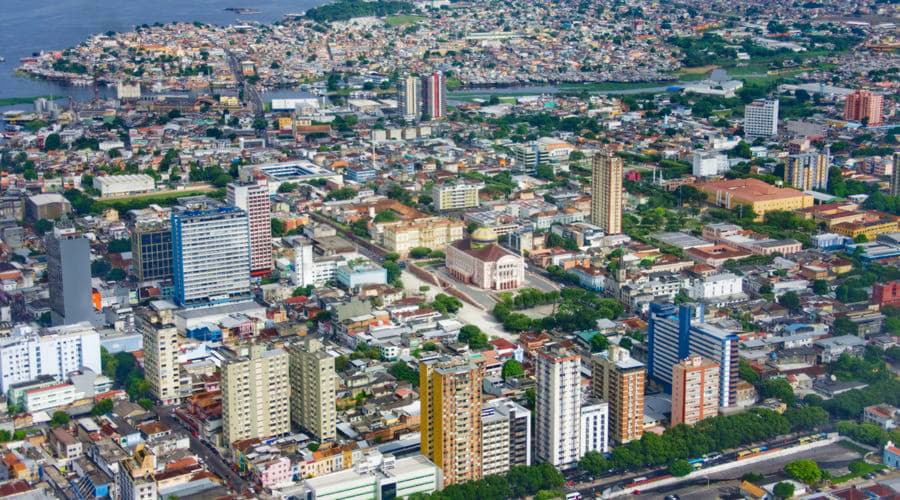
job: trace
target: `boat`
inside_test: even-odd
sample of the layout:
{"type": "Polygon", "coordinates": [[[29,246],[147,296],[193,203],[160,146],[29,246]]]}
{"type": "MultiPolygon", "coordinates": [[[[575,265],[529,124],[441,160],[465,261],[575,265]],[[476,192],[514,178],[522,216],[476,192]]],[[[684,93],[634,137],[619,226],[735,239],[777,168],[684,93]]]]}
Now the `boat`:
{"type": "Polygon", "coordinates": [[[257,14],[261,12],[260,10],[252,8],[230,7],[223,9],[226,11],[232,12],[232,13],[245,15],[250,14],[257,14]]]}

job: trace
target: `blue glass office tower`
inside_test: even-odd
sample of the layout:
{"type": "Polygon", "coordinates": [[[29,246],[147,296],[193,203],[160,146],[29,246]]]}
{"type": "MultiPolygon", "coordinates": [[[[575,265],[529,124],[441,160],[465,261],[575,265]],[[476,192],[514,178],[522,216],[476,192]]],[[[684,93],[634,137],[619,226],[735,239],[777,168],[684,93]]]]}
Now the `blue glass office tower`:
{"type": "Polygon", "coordinates": [[[728,407],[736,404],[736,386],[738,379],[738,337],[733,333],[703,322],[702,304],[699,309],[696,304],[683,304],[677,307],[671,304],[651,303],[648,336],[648,375],[671,391],[672,371],[675,364],[692,353],[720,363],[720,407],[728,407]]]}

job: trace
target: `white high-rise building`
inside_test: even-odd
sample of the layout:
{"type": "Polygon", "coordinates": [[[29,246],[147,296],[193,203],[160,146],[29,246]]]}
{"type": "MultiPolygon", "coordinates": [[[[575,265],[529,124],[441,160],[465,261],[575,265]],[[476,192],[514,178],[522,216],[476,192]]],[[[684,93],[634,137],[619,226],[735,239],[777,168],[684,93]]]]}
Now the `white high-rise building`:
{"type": "Polygon", "coordinates": [[[268,187],[265,180],[258,180],[253,183],[229,183],[227,189],[227,204],[240,208],[246,212],[250,242],[250,269],[252,273],[265,273],[271,270],[273,266],[271,223],[271,205],[268,187]]]}
{"type": "Polygon", "coordinates": [[[78,323],[48,328],[39,331],[29,326],[17,326],[8,337],[0,339],[0,391],[5,394],[13,384],[32,381],[41,376],[51,376],[62,382],[69,373],[87,368],[99,374],[102,370],[100,355],[100,335],[87,321],[78,323]]]}
{"type": "Polygon", "coordinates": [[[580,432],[580,456],[590,451],[596,451],[601,453],[605,453],[609,451],[608,437],[608,428],[609,406],[607,402],[594,399],[590,399],[581,407],[580,432]]]}
{"type": "Polygon", "coordinates": [[[420,79],[415,76],[409,75],[400,82],[398,90],[398,103],[400,114],[407,120],[416,120],[420,117],[422,88],[420,79]]]}
{"type": "Polygon", "coordinates": [[[174,284],[173,297],[176,303],[183,307],[195,307],[250,299],[250,238],[246,212],[236,207],[221,206],[205,196],[179,199],[180,205],[172,211],[173,278],[174,284]]]}
{"type": "Polygon", "coordinates": [[[536,375],[535,436],[536,444],[535,453],[536,461],[549,463],[558,468],[566,468],[574,466],[581,457],[579,435],[582,395],[580,367],[581,359],[579,355],[553,344],[536,355],[536,375]]]}
{"type": "Polygon", "coordinates": [[[324,256],[319,256],[315,254],[313,242],[300,236],[296,236],[284,239],[291,245],[293,251],[293,273],[290,279],[295,286],[313,286],[318,287],[325,286],[328,282],[336,279],[338,265],[345,263],[345,259],[342,255],[324,256]]]}
{"type": "Polygon", "coordinates": [[[759,99],[745,106],[744,129],[744,135],[746,139],[753,140],[757,138],[768,138],[777,135],[778,131],[778,125],[779,103],[777,99],[773,100],[759,99]]]}

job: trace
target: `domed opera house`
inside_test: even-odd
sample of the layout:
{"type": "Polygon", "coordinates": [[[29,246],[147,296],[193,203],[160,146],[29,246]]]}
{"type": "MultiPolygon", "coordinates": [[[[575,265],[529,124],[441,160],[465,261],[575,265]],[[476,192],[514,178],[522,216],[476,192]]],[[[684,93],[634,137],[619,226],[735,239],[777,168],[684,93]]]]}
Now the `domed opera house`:
{"type": "Polygon", "coordinates": [[[524,284],[524,261],[522,257],[500,246],[497,242],[497,234],[489,228],[480,228],[472,233],[471,238],[456,241],[446,247],[446,265],[451,275],[458,280],[469,283],[484,289],[499,290],[509,290],[518,288],[524,284]]]}

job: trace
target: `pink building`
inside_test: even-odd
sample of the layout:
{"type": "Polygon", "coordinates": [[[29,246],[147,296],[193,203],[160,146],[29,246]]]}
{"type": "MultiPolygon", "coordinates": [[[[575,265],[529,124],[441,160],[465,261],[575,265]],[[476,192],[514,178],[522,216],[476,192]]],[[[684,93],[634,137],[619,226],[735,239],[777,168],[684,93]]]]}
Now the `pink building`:
{"type": "Polygon", "coordinates": [[[473,233],[471,238],[454,242],[446,247],[446,265],[451,275],[455,278],[466,283],[470,283],[484,289],[497,290],[509,290],[519,288],[524,282],[524,261],[522,257],[507,250],[496,243],[497,239],[496,233],[487,228],[480,228],[473,233]]]}
{"type": "Polygon", "coordinates": [[[252,183],[229,183],[227,190],[227,203],[247,211],[249,228],[251,273],[255,275],[264,274],[272,270],[273,266],[271,226],[271,206],[268,187],[265,180],[259,180],[252,183]]]}
{"type": "Polygon", "coordinates": [[[868,91],[858,90],[847,96],[845,103],[844,115],[844,119],[854,121],[865,122],[869,126],[875,126],[883,124],[883,96],[868,91]]]}
{"type": "Polygon", "coordinates": [[[262,488],[268,489],[282,485],[288,484],[292,482],[292,471],[290,459],[286,457],[282,457],[268,461],[259,463],[254,466],[254,476],[262,488]]]}

